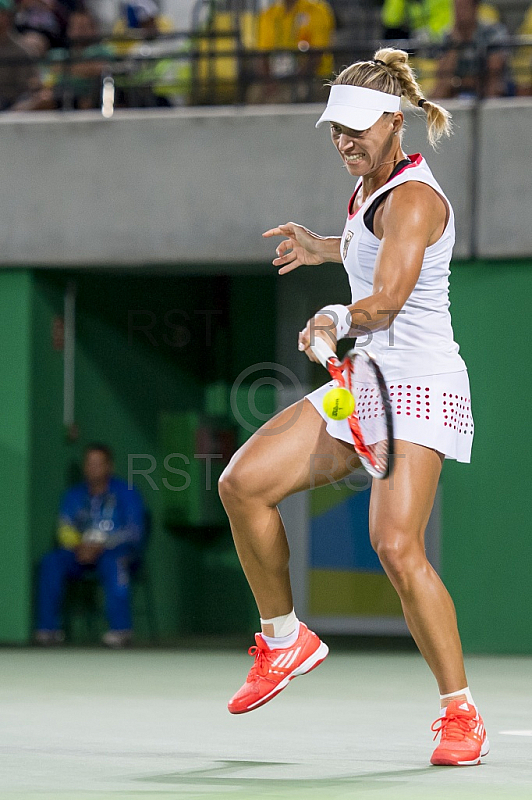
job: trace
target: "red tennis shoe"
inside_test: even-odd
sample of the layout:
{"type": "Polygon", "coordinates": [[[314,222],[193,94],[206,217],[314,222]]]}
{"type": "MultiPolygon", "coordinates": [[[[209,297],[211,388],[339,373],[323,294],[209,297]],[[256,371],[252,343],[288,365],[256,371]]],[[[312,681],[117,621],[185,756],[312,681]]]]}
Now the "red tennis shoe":
{"type": "Polygon", "coordinates": [[[479,764],[482,756],[488,755],[489,745],[482,718],[475,707],[467,703],[454,700],[447,706],[445,715],[439,718],[432,724],[431,728],[435,733],[434,740],[441,731],[440,743],[433,753],[431,759],[432,765],[466,766],[479,764]]]}
{"type": "Polygon", "coordinates": [[[256,658],[244,684],[228,703],[228,710],[234,714],[249,712],[265,704],[285,688],[293,678],[308,673],[320,664],[328,654],[328,646],[321,641],[317,635],[308,629],[306,625],[300,623],[299,635],[295,643],[287,648],[270,650],[261,634],[255,634],[256,645],[251,647],[248,652],[256,658]]]}

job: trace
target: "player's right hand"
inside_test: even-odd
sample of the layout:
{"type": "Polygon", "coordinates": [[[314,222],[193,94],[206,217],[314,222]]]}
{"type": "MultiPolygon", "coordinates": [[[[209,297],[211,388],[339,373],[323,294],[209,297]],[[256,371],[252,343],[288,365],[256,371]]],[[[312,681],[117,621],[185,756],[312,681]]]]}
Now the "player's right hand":
{"type": "Polygon", "coordinates": [[[320,253],[323,242],[323,238],[304,227],[293,222],[289,222],[273,228],[263,233],[263,237],[282,236],[288,237],[279,244],[276,250],[277,256],[272,262],[274,266],[279,267],[278,274],[285,274],[303,265],[318,265],[324,263],[325,259],[320,253]]]}
{"type": "Polygon", "coordinates": [[[317,314],[307,322],[306,327],[298,334],[298,350],[306,352],[305,353],[310,360],[320,364],[319,358],[311,351],[311,344],[315,344],[316,338],[321,338],[335,353],[337,346],[337,334],[336,327],[329,316],[317,314]]]}

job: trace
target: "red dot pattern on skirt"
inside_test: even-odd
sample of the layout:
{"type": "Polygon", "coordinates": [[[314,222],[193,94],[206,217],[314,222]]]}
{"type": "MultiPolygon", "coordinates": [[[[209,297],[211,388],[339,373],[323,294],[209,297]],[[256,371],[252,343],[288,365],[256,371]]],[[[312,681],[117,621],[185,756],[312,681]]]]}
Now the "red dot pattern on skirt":
{"type": "Polygon", "coordinates": [[[443,407],[444,427],[449,427],[463,434],[468,434],[472,435],[474,429],[469,398],[450,393],[443,393],[443,407]]]}
{"type": "Polygon", "coordinates": [[[431,417],[431,405],[430,388],[425,386],[410,384],[395,384],[390,386],[389,391],[394,413],[399,416],[403,415],[416,418],[429,420],[431,417]]]}
{"type": "MultiPolygon", "coordinates": [[[[433,406],[430,387],[411,384],[394,384],[388,387],[394,413],[398,416],[404,416],[427,420],[431,420],[431,411],[433,406]]],[[[474,428],[471,412],[470,399],[453,393],[444,392],[442,396],[443,420],[444,427],[452,428],[462,434],[473,434],[474,428]]]]}
{"type": "Polygon", "coordinates": [[[384,416],[384,411],[382,407],[381,399],[379,390],[375,387],[364,387],[356,390],[357,398],[357,413],[360,421],[371,419],[376,419],[384,416]]]}

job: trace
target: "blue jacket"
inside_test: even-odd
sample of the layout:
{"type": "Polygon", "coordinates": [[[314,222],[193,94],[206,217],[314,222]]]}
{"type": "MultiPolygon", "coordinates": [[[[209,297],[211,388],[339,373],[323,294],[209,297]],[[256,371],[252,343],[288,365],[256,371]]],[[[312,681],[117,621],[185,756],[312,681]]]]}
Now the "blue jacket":
{"type": "Polygon", "coordinates": [[[82,536],[90,531],[100,531],[103,536],[107,538],[106,545],[110,549],[124,543],[140,548],[143,544],[145,520],[145,510],[141,495],[135,487],[129,488],[127,482],[117,477],[111,477],[109,483],[109,492],[98,495],[90,495],[86,483],[77,484],[63,494],[60,505],[60,518],[59,539],[62,546],[68,546],[60,533],[65,526],[74,528],[82,536]]]}

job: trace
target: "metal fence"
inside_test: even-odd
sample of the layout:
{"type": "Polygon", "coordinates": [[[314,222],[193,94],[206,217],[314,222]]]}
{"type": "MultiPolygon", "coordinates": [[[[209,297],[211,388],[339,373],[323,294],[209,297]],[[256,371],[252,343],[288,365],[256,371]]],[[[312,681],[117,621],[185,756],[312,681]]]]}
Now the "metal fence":
{"type": "Polygon", "coordinates": [[[313,49],[258,51],[247,46],[240,25],[224,31],[207,31],[197,34],[179,32],[150,38],[99,39],[97,44],[108,45],[107,55],[85,56],[82,51],[95,41],[72,42],[61,60],[0,59],[0,70],[33,67],[38,70],[41,84],[48,92],[48,102],[41,107],[69,110],[80,107],[101,107],[102,100],[113,109],[158,106],[309,102],[323,102],[327,95],[327,79],[353,61],[371,58],[380,45],[394,46],[408,51],[426,96],[453,97],[478,98],[532,94],[532,37],[509,36],[495,44],[482,46],[469,44],[451,48],[411,40],[354,40],[326,50],[313,49]],[[80,65],[101,65],[98,73],[84,78],[80,65]],[[446,57],[449,53],[453,54],[451,71],[446,66],[446,57]],[[76,93],[82,92],[88,102],[80,105],[76,93]]]}

